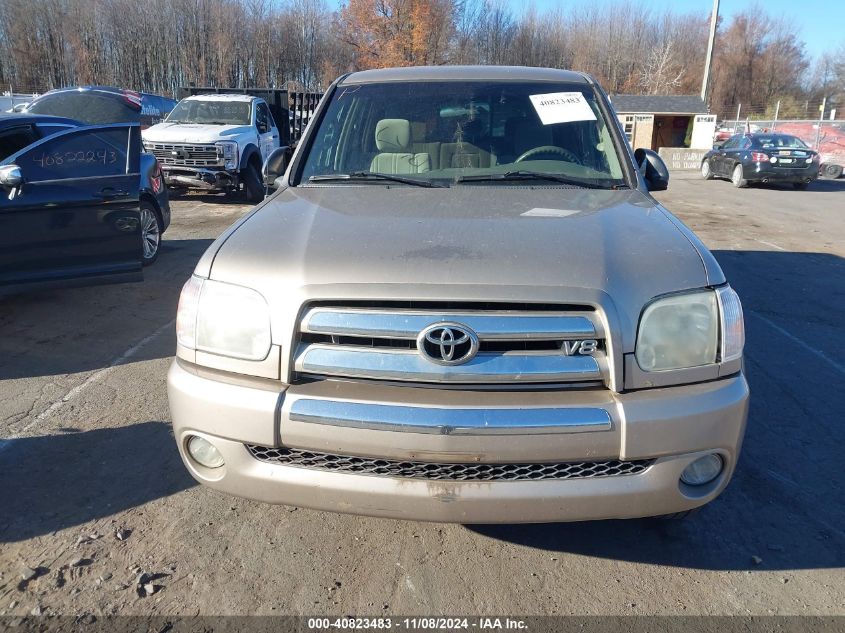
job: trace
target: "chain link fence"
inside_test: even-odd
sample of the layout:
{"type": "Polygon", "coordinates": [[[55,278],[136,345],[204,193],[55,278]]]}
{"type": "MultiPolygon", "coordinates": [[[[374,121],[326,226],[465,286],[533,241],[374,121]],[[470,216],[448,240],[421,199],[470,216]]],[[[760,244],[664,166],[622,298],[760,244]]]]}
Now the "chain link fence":
{"type": "Polygon", "coordinates": [[[0,112],[6,112],[11,110],[16,106],[31,102],[40,93],[26,93],[5,91],[0,96],[0,112]]]}

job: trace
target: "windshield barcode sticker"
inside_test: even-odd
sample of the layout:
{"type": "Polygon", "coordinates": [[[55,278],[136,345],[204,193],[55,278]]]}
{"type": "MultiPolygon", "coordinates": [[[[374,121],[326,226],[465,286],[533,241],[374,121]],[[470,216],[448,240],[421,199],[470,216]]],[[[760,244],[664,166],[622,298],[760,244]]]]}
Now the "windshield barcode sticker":
{"type": "Polygon", "coordinates": [[[530,95],[530,99],[543,125],[580,121],[593,121],[597,118],[590,106],[584,98],[583,94],[579,92],[561,92],[545,94],[530,95]]]}

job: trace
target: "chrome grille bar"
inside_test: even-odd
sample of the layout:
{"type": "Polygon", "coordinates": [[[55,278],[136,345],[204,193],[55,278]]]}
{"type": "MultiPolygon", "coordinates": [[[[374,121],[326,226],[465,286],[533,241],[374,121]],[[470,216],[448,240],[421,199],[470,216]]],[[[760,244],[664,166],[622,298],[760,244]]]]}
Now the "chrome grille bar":
{"type": "Polygon", "coordinates": [[[147,144],[160,163],[170,165],[193,166],[214,166],[223,164],[223,158],[218,155],[216,145],[206,145],[176,144],[160,143],[147,144]],[[172,153],[177,150],[185,154],[181,157],[174,157],[172,153]]]}
{"type": "Polygon", "coordinates": [[[606,410],[598,408],[442,408],[392,405],[307,398],[298,398],[290,406],[289,419],[296,421],[364,429],[421,433],[444,435],[472,435],[476,436],[575,433],[609,431],[612,427],[611,417],[606,410]]]}
{"type": "Polygon", "coordinates": [[[499,354],[479,354],[467,363],[451,366],[436,365],[424,359],[414,350],[321,344],[299,346],[294,365],[297,372],[330,376],[339,376],[402,381],[416,381],[454,383],[488,383],[501,382],[520,383],[581,381],[598,380],[602,378],[600,364],[595,356],[581,355],[567,356],[560,352],[550,353],[528,353],[510,352],[499,354]]]}
{"type": "Polygon", "coordinates": [[[442,384],[519,384],[605,381],[609,372],[603,323],[599,315],[589,306],[472,303],[415,305],[411,303],[403,305],[346,306],[340,305],[309,306],[299,322],[299,340],[295,342],[292,371],[300,376],[337,377],[442,384]],[[419,349],[421,333],[440,324],[455,325],[466,328],[476,340],[476,352],[467,360],[457,363],[440,363],[430,357],[430,350],[419,349]]]}
{"type": "Polygon", "coordinates": [[[450,311],[380,310],[345,308],[312,308],[302,320],[301,331],[305,333],[414,340],[425,327],[440,322],[459,322],[471,328],[481,340],[556,340],[601,337],[595,324],[584,316],[561,312],[528,312],[508,313],[461,311],[450,311]]]}

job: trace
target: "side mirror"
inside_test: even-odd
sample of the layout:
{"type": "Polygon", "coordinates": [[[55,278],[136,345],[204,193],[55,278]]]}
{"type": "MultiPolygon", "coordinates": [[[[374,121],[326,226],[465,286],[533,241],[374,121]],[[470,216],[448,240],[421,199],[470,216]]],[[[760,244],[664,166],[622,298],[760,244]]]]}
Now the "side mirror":
{"type": "Polygon", "coordinates": [[[634,156],[646,183],[649,191],[661,191],[668,189],[669,177],[669,172],[667,167],[663,161],[657,153],[649,149],[641,148],[634,151],[634,156]]]}
{"type": "Polygon", "coordinates": [[[23,182],[23,178],[21,170],[17,165],[12,164],[0,167],[0,186],[11,188],[18,188],[23,182]]]}
{"type": "Polygon", "coordinates": [[[285,147],[281,147],[274,150],[267,158],[264,163],[262,170],[263,181],[266,187],[273,189],[277,189],[276,180],[285,174],[288,163],[288,156],[289,148],[285,147]]]}
{"type": "Polygon", "coordinates": [[[721,150],[722,146],[725,143],[723,142],[717,142],[713,144],[713,149],[716,150],[721,150]]]}

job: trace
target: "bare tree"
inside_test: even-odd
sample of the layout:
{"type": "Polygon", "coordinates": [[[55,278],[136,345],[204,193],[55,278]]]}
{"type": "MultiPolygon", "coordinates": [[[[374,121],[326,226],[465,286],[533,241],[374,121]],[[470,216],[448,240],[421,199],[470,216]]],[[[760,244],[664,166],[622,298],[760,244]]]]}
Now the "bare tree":
{"type": "Polygon", "coordinates": [[[639,84],[646,94],[669,94],[681,85],[681,79],[686,71],[682,68],[678,70],[675,63],[674,44],[673,39],[668,39],[664,42],[653,46],[644,66],[639,72],[639,84]]]}
{"type": "MultiPolygon", "coordinates": [[[[557,6],[544,12],[531,7],[518,11],[508,0],[348,0],[336,11],[324,0],[35,0],[0,0],[0,80],[3,90],[40,91],[65,85],[106,84],[171,94],[184,84],[242,87],[295,85],[310,89],[325,88],[337,75],[354,69],[401,65],[438,64],[510,64],[571,68],[591,73],[609,92],[696,94],[703,71],[709,16],[704,13],[655,12],[630,0],[610,0],[606,3],[557,6]]],[[[710,100],[719,113],[743,104],[743,109],[763,111],[779,99],[785,104],[816,103],[825,97],[845,109],[845,43],[810,67],[804,46],[784,19],[773,17],[757,4],[719,24],[710,100]]]]}

